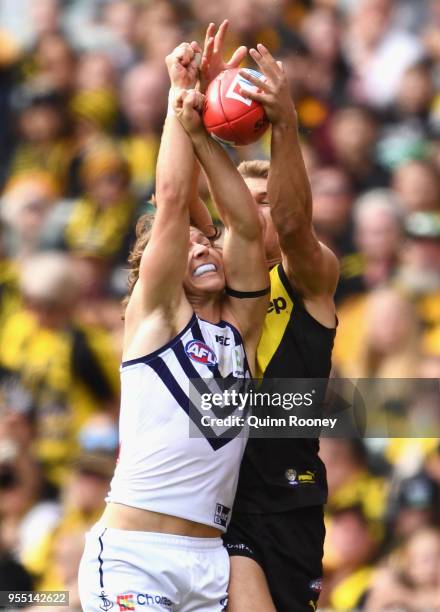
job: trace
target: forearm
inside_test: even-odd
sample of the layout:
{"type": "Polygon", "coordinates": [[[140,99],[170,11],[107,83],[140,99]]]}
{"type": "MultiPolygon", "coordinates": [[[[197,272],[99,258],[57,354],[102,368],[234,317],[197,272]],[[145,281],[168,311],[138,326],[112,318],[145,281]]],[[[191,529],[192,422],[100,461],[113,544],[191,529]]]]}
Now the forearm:
{"type": "Polygon", "coordinates": [[[333,295],[339,274],[339,264],[331,251],[319,243],[312,226],[312,195],[299,143],[296,121],[286,126],[274,126],[272,138],[272,156],[268,184],[268,196],[273,221],[279,237],[283,263],[290,282],[306,297],[321,295],[333,295]]]}
{"type": "Polygon", "coordinates": [[[271,213],[275,226],[280,234],[303,232],[306,227],[311,227],[312,219],[312,198],[310,186],[301,151],[295,115],[292,115],[292,122],[273,126],[271,142],[271,161],[268,182],[268,197],[271,208],[271,213]]]}
{"type": "Polygon", "coordinates": [[[189,212],[191,225],[195,226],[209,237],[214,234],[214,224],[210,213],[207,207],[203,201],[199,196],[199,187],[200,165],[193,152],[194,160],[193,173],[191,179],[191,184],[189,200],[189,212]]]}
{"type": "Polygon", "coordinates": [[[201,132],[192,138],[196,154],[205,172],[211,194],[224,225],[246,238],[253,239],[259,235],[261,231],[257,208],[245,183],[232,161],[222,147],[205,133],[201,132]]]}
{"type": "Polygon", "coordinates": [[[187,213],[193,185],[189,178],[193,174],[194,162],[194,156],[191,141],[177,118],[173,116],[168,116],[165,122],[161,140],[156,169],[156,200],[158,209],[162,206],[171,204],[175,212],[187,213]]]}

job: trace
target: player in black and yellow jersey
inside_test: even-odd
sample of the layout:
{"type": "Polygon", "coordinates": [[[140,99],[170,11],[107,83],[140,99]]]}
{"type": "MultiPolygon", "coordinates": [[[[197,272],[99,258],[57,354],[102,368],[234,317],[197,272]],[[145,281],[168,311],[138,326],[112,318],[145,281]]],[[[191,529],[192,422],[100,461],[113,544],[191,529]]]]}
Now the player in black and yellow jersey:
{"type": "MultiPolygon", "coordinates": [[[[272,124],[271,162],[245,162],[239,168],[260,210],[265,229],[266,256],[271,267],[271,300],[257,354],[258,366],[265,385],[273,378],[325,378],[329,377],[336,322],[333,295],[337,284],[339,267],[335,255],[316,239],[312,226],[312,200],[310,188],[300,149],[295,111],[282,65],[276,62],[264,46],[258,44],[258,50],[251,50],[250,54],[267,78],[267,83],[256,82],[263,93],[244,94],[262,103],[272,124]]],[[[319,444],[317,439],[258,439],[249,440],[242,465],[232,521],[225,539],[231,558],[231,576],[228,611],[233,612],[298,612],[316,609],[321,583],[324,534],[323,509],[327,494],[325,468],[318,456],[319,444]]]]}

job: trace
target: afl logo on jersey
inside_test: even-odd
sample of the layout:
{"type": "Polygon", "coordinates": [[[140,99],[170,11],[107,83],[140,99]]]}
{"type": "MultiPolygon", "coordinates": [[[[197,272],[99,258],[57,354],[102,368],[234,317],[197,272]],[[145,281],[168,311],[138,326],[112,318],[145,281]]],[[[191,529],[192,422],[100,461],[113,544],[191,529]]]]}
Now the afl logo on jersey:
{"type": "Polygon", "coordinates": [[[185,351],[188,357],[194,361],[198,363],[204,364],[208,366],[212,366],[217,365],[217,358],[213,350],[208,346],[204,343],[198,340],[192,340],[187,343],[185,347],[185,351]]]}

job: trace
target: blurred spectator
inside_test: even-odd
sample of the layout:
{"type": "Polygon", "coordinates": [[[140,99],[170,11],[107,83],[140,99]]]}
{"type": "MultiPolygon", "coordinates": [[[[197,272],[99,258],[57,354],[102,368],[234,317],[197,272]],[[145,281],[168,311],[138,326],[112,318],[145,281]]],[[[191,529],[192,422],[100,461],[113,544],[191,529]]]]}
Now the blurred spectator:
{"type": "Polygon", "coordinates": [[[384,118],[380,141],[378,145],[378,155],[382,162],[389,167],[395,167],[407,161],[424,155],[427,148],[427,140],[431,133],[431,109],[434,93],[434,87],[428,63],[420,63],[407,69],[403,75],[400,83],[395,102],[384,118]]]}
{"type": "Polygon", "coordinates": [[[440,355],[440,340],[439,336],[440,326],[440,213],[413,213],[406,218],[407,243],[402,258],[402,265],[397,277],[396,282],[412,299],[416,305],[418,313],[423,325],[423,344],[425,352],[432,355],[440,355]]]}
{"type": "Polygon", "coordinates": [[[223,9],[231,22],[234,33],[243,41],[249,40],[253,34],[267,25],[270,25],[270,21],[277,15],[277,7],[275,6],[275,10],[270,10],[267,12],[263,10],[257,10],[260,8],[255,0],[224,0],[224,4],[223,9]]]}
{"type": "Polygon", "coordinates": [[[125,294],[126,271],[122,267],[112,268],[111,262],[103,256],[92,252],[83,252],[79,251],[72,254],[72,262],[79,285],[79,292],[76,310],[78,319],[86,326],[102,328],[109,332],[113,345],[118,355],[122,354],[122,348],[123,334],[120,327],[122,310],[121,309],[121,299],[125,294]]]}
{"type": "Polygon", "coordinates": [[[73,319],[78,293],[78,281],[68,257],[54,253],[36,255],[28,260],[21,271],[20,284],[26,307],[10,315],[5,322],[1,331],[0,354],[0,364],[15,374],[24,386],[32,393],[36,408],[36,422],[37,430],[36,449],[54,483],[59,482],[65,470],[65,463],[76,449],[76,433],[87,417],[99,408],[112,410],[116,408],[118,381],[116,360],[105,333],[99,328],[90,329],[75,323],[73,319]]]}
{"type": "Polygon", "coordinates": [[[440,512],[440,489],[435,482],[422,472],[414,476],[400,481],[389,501],[389,518],[393,537],[393,541],[397,541],[403,537],[407,537],[417,529],[424,526],[439,524],[440,512]]]}
{"type": "Polygon", "coordinates": [[[355,505],[335,512],[327,529],[324,559],[324,572],[325,578],[324,587],[320,601],[320,605],[329,605],[331,610],[335,612],[358,609],[363,602],[372,575],[379,542],[371,528],[367,519],[361,508],[355,505]]]}
{"type": "Polygon", "coordinates": [[[16,42],[11,35],[0,27],[0,189],[1,189],[7,177],[7,172],[10,158],[14,145],[14,132],[11,119],[12,115],[12,110],[10,102],[15,80],[15,66],[19,58],[20,52],[16,42]]]}
{"type": "MultiPolygon", "coordinates": [[[[163,69],[163,58],[173,50],[183,39],[183,34],[177,6],[179,5],[163,0],[158,0],[154,2],[147,3],[142,7],[137,20],[136,31],[136,36],[141,56],[144,62],[153,62],[163,69]]],[[[224,12],[221,19],[225,18],[224,12]]]]}
{"type": "Polygon", "coordinates": [[[420,160],[407,162],[396,169],[393,176],[393,188],[399,195],[407,212],[426,211],[438,211],[440,206],[440,181],[439,176],[434,168],[429,162],[420,160]]]}
{"type": "Polygon", "coordinates": [[[439,31],[440,27],[440,10],[438,0],[427,0],[428,9],[425,21],[422,23],[423,31],[421,32],[423,41],[431,57],[436,63],[438,65],[440,61],[440,35],[439,31]]]}
{"type": "Polygon", "coordinates": [[[353,293],[361,293],[384,284],[395,274],[398,263],[401,244],[403,237],[403,216],[399,200],[391,190],[377,189],[368,192],[361,196],[354,204],[353,213],[354,226],[353,230],[354,240],[359,252],[341,258],[341,277],[336,296],[337,302],[353,293]]]}
{"type": "Polygon", "coordinates": [[[15,262],[7,256],[6,241],[6,228],[0,216],[0,330],[6,317],[17,307],[20,302],[20,295],[18,285],[18,277],[15,262]]]}
{"type": "Polygon", "coordinates": [[[356,505],[361,507],[362,511],[369,521],[378,522],[383,516],[386,510],[387,486],[385,479],[380,476],[374,476],[369,471],[367,448],[361,440],[351,439],[322,438],[320,448],[320,455],[326,466],[328,473],[329,500],[327,510],[330,515],[339,510],[356,505]]]}
{"type": "Polygon", "coordinates": [[[133,2],[128,2],[124,0],[113,0],[107,2],[103,9],[103,29],[108,28],[109,40],[108,47],[106,44],[106,51],[110,56],[115,67],[120,71],[124,71],[132,65],[136,57],[136,25],[139,12],[139,7],[133,2]]]}
{"type": "Polygon", "coordinates": [[[204,27],[211,22],[219,23],[224,17],[224,7],[223,3],[216,0],[191,0],[189,2],[194,19],[203,27],[204,27]]]}
{"type": "Polygon", "coordinates": [[[41,236],[45,220],[54,203],[56,192],[51,175],[43,172],[21,174],[11,181],[11,187],[6,186],[5,194],[1,201],[0,215],[6,225],[8,232],[4,239],[7,250],[10,256],[20,259],[31,254],[40,247],[41,236]]]}
{"type": "Polygon", "coordinates": [[[94,143],[104,137],[109,137],[116,125],[118,113],[118,102],[114,91],[107,88],[95,89],[78,90],[72,98],[69,105],[73,120],[73,127],[77,148],[77,153],[80,159],[86,148],[94,143]]]}
{"type": "Polygon", "coordinates": [[[167,97],[167,81],[163,72],[163,68],[151,63],[142,63],[128,71],[121,85],[121,104],[126,122],[126,132],[121,141],[121,147],[130,167],[133,186],[137,193],[144,196],[151,193],[155,172],[155,161],[157,156],[161,126],[164,116],[167,97]]]}
{"type": "Polygon", "coordinates": [[[420,333],[419,322],[412,303],[396,290],[389,288],[383,288],[374,291],[354,308],[350,308],[350,304],[346,304],[346,310],[341,310],[341,324],[335,344],[334,361],[343,376],[354,377],[397,378],[416,377],[420,350],[420,333]]]}
{"type": "Polygon", "coordinates": [[[306,85],[308,92],[321,100],[329,102],[332,106],[342,104],[346,99],[346,93],[345,89],[349,72],[341,51],[341,24],[335,12],[318,7],[310,12],[303,20],[301,29],[302,39],[307,48],[309,61],[306,85]]]}
{"type": "Polygon", "coordinates": [[[74,84],[74,80],[76,64],[76,55],[68,42],[61,33],[48,33],[41,36],[36,45],[29,53],[22,68],[23,76],[27,79],[32,78],[43,87],[53,89],[64,98],[70,94],[74,84]]]}
{"type": "Polygon", "coordinates": [[[335,162],[346,171],[350,178],[355,192],[362,192],[377,187],[387,186],[389,182],[389,174],[375,160],[375,148],[378,132],[378,125],[376,119],[368,109],[360,107],[344,107],[336,112],[332,118],[330,128],[330,139],[335,162]]]}
{"type": "Polygon", "coordinates": [[[61,13],[59,4],[59,0],[32,0],[30,8],[30,18],[33,25],[34,33],[37,37],[41,36],[43,34],[56,32],[60,29],[61,13]]]}
{"type": "Polygon", "coordinates": [[[335,167],[318,168],[311,176],[311,184],[313,199],[313,220],[319,239],[332,249],[339,257],[355,251],[352,238],[352,230],[350,217],[353,200],[353,192],[347,175],[341,168],[335,167]]]}
{"type": "Polygon", "coordinates": [[[354,4],[350,17],[350,21],[345,42],[346,57],[354,73],[351,89],[355,100],[359,102],[365,102],[375,107],[385,107],[394,101],[401,77],[406,69],[420,60],[424,53],[423,47],[417,38],[404,30],[393,26],[393,11],[395,4],[395,0],[361,0],[354,4]]]}
{"type": "Polygon", "coordinates": [[[28,172],[43,170],[49,173],[58,189],[62,190],[65,183],[72,153],[71,146],[66,129],[66,117],[61,98],[55,91],[33,85],[25,85],[14,92],[14,102],[20,138],[10,165],[10,173],[12,177],[28,172]]]}
{"type": "Polygon", "coordinates": [[[89,147],[82,158],[79,175],[84,195],[78,199],[71,202],[66,211],[65,225],[62,229],[62,235],[58,237],[63,247],[71,251],[91,254],[115,262],[123,252],[137,207],[135,199],[129,188],[130,176],[128,165],[118,150],[111,142],[100,141],[89,147]]]}
{"type": "Polygon", "coordinates": [[[118,448],[118,429],[114,418],[107,413],[101,412],[90,417],[86,422],[79,432],[78,439],[81,449],[86,452],[104,452],[115,454],[118,448]]]}
{"type": "Polygon", "coordinates": [[[437,529],[429,528],[423,528],[410,534],[405,543],[393,553],[388,562],[373,578],[372,587],[367,600],[365,610],[369,612],[375,612],[379,610],[401,610],[407,612],[418,612],[422,610],[436,610],[440,604],[440,533],[437,529]]]}
{"type": "Polygon", "coordinates": [[[89,52],[83,54],[79,60],[78,67],[76,74],[76,82],[77,88],[81,91],[88,91],[101,90],[114,91],[116,84],[116,74],[112,63],[106,54],[98,52],[89,52]]]}
{"type": "Polygon", "coordinates": [[[37,586],[41,590],[69,590],[72,598],[71,603],[73,607],[78,606],[77,580],[77,574],[84,543],[84,534],[97,520],[102,512],[104,505],[104,499],[108,491],[110,480],[114,470],[115,462],[114,454],[102,453],[84,453],[78,456],[73,463],[73,469],[64,488],[63,511],[60,519],[43,540],[36,544],[25,560],[25,567],[38,578],[37,586]]]}
{"type": "Polygon", "coordinates": [[[39,543],[52,528],[59,518],[59,505],[53,498],[53,492],[44,480],[41,468],[37,463],[32,454],[30,445],[21,443],[11,427],[17,423],[17,419],[8,419],[8,413],[12,410],[6,407],[7,413],[2,415],[2,426],[0,430],[0,540],[22,563],[31,548],[39,543]]]}

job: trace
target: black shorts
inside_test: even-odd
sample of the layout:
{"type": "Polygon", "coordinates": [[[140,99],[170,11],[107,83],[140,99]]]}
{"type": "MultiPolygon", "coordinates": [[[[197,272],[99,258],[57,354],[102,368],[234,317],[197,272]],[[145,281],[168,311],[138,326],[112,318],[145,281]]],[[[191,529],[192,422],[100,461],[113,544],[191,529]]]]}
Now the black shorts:
{"type": "Polygon", "coordinates": [[[322,506],[313,506],[280,513],[264,514],[233,513],[230,526],[223,539],[230,556],[246,556],[256,561],[264,571],[277,612],[310,612],[315,609],[321,589],[323,548],[325,531],[322,506]]]}

